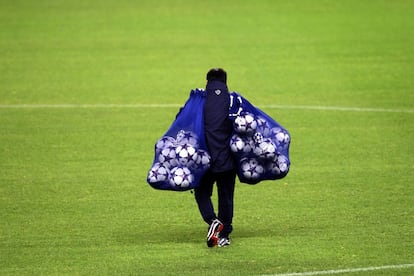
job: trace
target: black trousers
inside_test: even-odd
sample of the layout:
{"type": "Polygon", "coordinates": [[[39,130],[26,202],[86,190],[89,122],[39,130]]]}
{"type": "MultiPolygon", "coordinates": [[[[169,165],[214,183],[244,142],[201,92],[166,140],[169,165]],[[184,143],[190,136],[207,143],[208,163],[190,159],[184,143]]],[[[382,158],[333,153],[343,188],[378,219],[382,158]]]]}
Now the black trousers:
{"type": "Polygon", "coordinates": [[[233,229],[232,225],[234,205],[234,194],[236,173],[235,169],[230,171],[215,173],[209,171],[204,175],[199,185],[195,190],[195,198],[202,217],[206,223],[211,224],[212,221],[217,218],[225,225],[220,235],[223,237],[227,237],[231,233],[233,229]],[[216,215],[213,204],[210,197],[212,196],[214,183],[216,183],[218,196],[218,216],[216,215]]]}

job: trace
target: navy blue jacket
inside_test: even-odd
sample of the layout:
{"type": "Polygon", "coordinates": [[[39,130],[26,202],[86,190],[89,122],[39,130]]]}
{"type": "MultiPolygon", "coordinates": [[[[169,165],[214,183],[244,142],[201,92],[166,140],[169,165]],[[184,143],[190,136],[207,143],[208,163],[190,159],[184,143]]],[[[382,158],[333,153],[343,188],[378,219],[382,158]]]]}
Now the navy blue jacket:
{"type": "Polygon", "coordinates": [[[216,173],[223,172],[235,169],[235,160],[233,159],[229,144],[233,129],[232,121],[228,117],[230,102],[230,95],[226,84],[219,81],[209,81],[206,86],[206,90],[207,94],[204,109],[204,127],[207,146],[211,156],[211,172],[216,173]]]}

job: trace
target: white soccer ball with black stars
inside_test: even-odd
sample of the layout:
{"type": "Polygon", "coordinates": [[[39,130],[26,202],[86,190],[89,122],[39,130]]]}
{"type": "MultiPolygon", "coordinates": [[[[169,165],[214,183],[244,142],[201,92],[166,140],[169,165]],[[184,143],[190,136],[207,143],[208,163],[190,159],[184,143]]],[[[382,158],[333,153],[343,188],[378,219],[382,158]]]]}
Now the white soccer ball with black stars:
{"type": "Polygon", "coordinates": [[[279,176],[281,173],[280,169],[279,169],[277,160],[275,158],[274,160],[267,162],[265,166],[266,172],[267,173],[271,174],[273,176],[279,176]]]}
{"type": "Polygon", "coordinates": [[[176,147],[174,146],[169,146],[162,149],[158,156],[158,161],[164,165],[168,168],[178,165],[178,163],[176,151],[176,147]]]}
{"type": "Polygon", "coordinates": [[[156,153],[160,153],[162,150],[162,149],[173,146],[175,145],[176,141],[173,137],[167,136],[163,136],[165,137],[160,138],[157,142],[155,146],[156,150],[156,153]]]}
{"type": "Polygon", "coordinates": [[[257,129],[256,131],[260,133],[265,137],[269,137],[271,132],[271,128],[266,119],[261,116],[257,116],[256,120],[257,122],[257,129]]]}
{"type": "Polygon", "coordinates": [[[247,158],[243,160],[242,159],[240,166],[242,175],[247,179],[252,180],[257,180],[262,176],[264,172],[264,168],[263,167],[257,160],[252,158],[248,159],[247,158]]]}
{"type": "Polygon", "coordinates": [[[245,142],[243,138],[236,134],[233,134],[230,140],[230,148],[232,152],[237,153],[243,152],[245,146],[245,142]]]}
{"type": "Polygon", "coordinates": [[[177,143],[182,144],[189,144],[195,147],[198,147],[198,137],[194,132],[188,131],[180,130],[177,135],[176,139],[177,143]]]}
{"type": "Polygon", "coordinates": [[[210,167],[211,158],[210,154],[206,151],[204,150],[200,150],[200,148],[197,152],[197,157],[196,164],[197,168],[205,169],[210,167]]]}
{"type": "Polygon", "coordinates": [[[278,155],[277,158],[277,162],[278,168],[279,168],[281,173],[285,173],[288,172],[290,165],[289,159],[286,156],[282,155],[278,155]]]}
{"type": "Polygon", "coordinates": [[[152,166],[148,173],[147,179],[149,183],[155,183],[165,181],[168,179],[169,179],[169,170],[166,166],[162,164],[157,162],[152,166]]]}
{"type": "Polygon", "coordinates": [[[273,136],[276,142],[277,146],[281,145],[282,146],[288,145],[290,142],[290,136],[288,132],[282,128],[276,127],[277,128],[272,128],[271,133],[272,131],[272,136],[273,136]]]}
{"type": "Polygon", "coordinates": [[[231,138],[230,143],[230,147],[231,151],[239,155],[246,155],[252,152],[255,146],[255,143],[252,137],[241,136],[237,134],[234,134],[231,138]]]}
{"type": "Polygon", "coordinates": [[[257,123],[254,115],[250,113],[245,113],[236,117],[234,121],[234,130],[239,133],[252,135],[255,131],[257,127],[257,123]]]}
{"type": "Polygon", "coordinates": [[[190,170],[186,167],[175,167],[171,170],[170,174],[170,178],[169,181],[171,186],[182,188],[186,188],[190,186],[193,182],[194,181],[194,177],[190,170]]]}
{"type": "Polygon", "coordinates": [[[245,145],[243,150],[244,154],[248,155],[252,153],[255,147],[255,143],[253,139],[251,138],[253,137],[243,137],[244,141],[245,141],[245,145]]]}
{"type": "Polygon", "coordinates": [[[255,155],[259,158],[263,159],[270,160],[274,159],[276,155],[276,147],[270,138],[264,138],[260,143],[256,144],[256,146],[253,151],[255,155]]]}
{"type": "Polygon", "coordinates": [[[178,162],[183,165],[189,167],[193,166],[196,163],[197,159],[197,151],[195,147],[194,147],[190,144],[181,144],[183,145],[178,145],[176,148],[176,154],[178,162]]]}

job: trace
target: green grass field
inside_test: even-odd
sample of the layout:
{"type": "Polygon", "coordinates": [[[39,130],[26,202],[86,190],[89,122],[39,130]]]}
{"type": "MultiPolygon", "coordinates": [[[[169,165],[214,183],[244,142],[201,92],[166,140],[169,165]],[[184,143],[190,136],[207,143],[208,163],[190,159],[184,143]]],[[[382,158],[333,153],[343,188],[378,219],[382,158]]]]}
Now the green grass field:
{"type": "Polygon", "coordinates": [[[383,0],[205,1],[107,1],[0,1],[0,275],[267,275],[348,269],[352,275],[414,275],[414,25],[414,2],[407,0],[387,1],[383,0]],[[229,75],[229,88],[239,92],[291,131],[291,171],[287,177],[278,181],[268,181],[252,186],[240,183],[236,184],[234,228],[231,247],[210,249],[205,246],[206,225],[202,221],[191,193],[153,190],[146,182],[147,171],[152,163],[154,142],[164,134],[192,88],[204,86],[207,69],[219,66],[225,68],[229,75]],[[156,108],[149,104],[167,105],[156,108]]]}

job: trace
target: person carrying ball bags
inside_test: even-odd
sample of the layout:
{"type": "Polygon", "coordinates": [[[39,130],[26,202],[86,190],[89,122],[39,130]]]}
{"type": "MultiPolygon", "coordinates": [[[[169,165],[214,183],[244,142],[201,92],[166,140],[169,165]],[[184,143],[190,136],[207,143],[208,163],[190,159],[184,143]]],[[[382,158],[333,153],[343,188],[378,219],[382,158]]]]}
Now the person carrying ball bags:
{"type": "Polygon", "coordinates": [[[286,176],[290,167],[289,153],[290,135],[287,130],[262,111],[254,106],[237,92],[229,92],[227,85],[227,72],[221,68],[213,68],[208,71],[206,77],[207,83],[205,89],[196,89],[191,91],[190,97],[184,106],[179,111],[174,122],[164,136],[159,139],[155,145],[155,155],[153,163],[148,173],[147,181],[154,189],[181,191],[194,189],[195,199],[202,218],[208,225],[206,242],[208,247],[226,247],[230,245],[230,235],[233,231],[234,199],[235,181],[237,176],[241,183],[256,184],[264,180],[273,180],[282,178],[286,176]],[[217,187],[218,211],[214,209],[212,198],[214,183],[217,187]]]}
{"type": "Polygon", "coordinates": [[[211,157],[211,161],[210,168],[202,178],[198,187],[195,188],[195,198],[202,217],[205,222],[209,224],[209,229],[207,235],[207,245],[210,247],[217,245],[221,247],[230,245],[230,240],[229,236],[233,229],[232,225],[234,205],[234,195],[236,172],[236,161],[230,149],[230,141],[233,131],[233,123],[229,116],[230,100],[230,96],[227,84],[227,74],[222,68],[216,68],[207,72],[206,99],[203,111],[204,115],[204,128],[207,147],[211,157]],[[216,182],[218,198],[218,213],[215,212],[211,199],[214,184],[216,182]]]}

